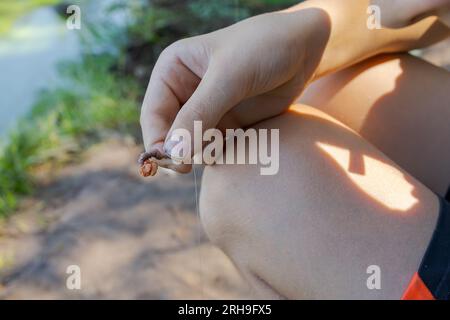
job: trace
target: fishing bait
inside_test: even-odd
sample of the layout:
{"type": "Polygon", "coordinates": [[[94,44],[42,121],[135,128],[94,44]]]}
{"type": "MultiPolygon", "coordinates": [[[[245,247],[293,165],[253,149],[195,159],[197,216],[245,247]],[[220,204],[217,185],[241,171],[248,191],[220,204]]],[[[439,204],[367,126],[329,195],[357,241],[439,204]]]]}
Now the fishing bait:
{"type": "Polygon", "coordinates": [[[154,150],[150,152],[145,152],[140,155],[138,162],[140,165],[140,172],[141,176],[145,177],[154,176],[157,172],[159,166],[167,166],[174,163],[171,159],[167,154],[163,154],[158,150],[154,150]]]}

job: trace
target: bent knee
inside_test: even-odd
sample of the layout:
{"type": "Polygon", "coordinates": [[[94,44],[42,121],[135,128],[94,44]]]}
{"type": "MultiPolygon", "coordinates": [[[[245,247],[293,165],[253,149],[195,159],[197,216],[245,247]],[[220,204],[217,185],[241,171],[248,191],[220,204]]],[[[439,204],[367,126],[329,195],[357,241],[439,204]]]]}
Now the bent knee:
{"type": "Polygon", "coordinates": [[[235,238],[242,236],[243,230],[239,227],[243,224],[244,215],[240,212],[244,211],[241,206],[245,205],[243,199],[239,197],[240,181],[247,172],[238,166],[228,165],[216,165],[214,166],[207,166],[204,171],[202,181],[202,187],[200,197],[200,215],[202,224],[207,235],[212,242],[223,249],[227,246],[227,244],[235,238]]]}
{"type": "Polygon", "coordinates": [[[285,197],[298,199],[307,206],[312,198],[310,194],[311,174],[316,180],[321,175],[332,175],[325,171],[319,160],[323,157],[315,145],[317,141],[330,141],[330,137],[339,137],[349,139],[355,134],[330,117],[314,108],[297,105],[292,111],[277,117],[259,123],[255,129],[270,129],[275,128],[280,130],[279,143],[279,170],[276,175],[266,176],[261,174],[261,165],[221,165],[207,166],[204,171],[200,199],[200,213],[203,226],[210,240],[223,249],[235,242],[252,239],[259,239],[270,225],[267,221],[273,221],[283,215],[283,211],[291,211],[299,207],[291,208],[292,201],[286,201],[285,197]],[[285,196],[275,197],[276,192],[285,196]]]}

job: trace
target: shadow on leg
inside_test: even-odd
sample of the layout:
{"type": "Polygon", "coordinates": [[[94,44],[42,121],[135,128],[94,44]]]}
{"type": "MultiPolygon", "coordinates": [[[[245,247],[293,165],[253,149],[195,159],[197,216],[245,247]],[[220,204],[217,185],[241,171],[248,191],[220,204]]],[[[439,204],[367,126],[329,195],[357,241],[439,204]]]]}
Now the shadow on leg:
{"type": "Polygon", "coordinates": [[[418,267],[432,234],[437,218],[439,204],[435,195],[353,131],[327,115],[311,107],[299,106],[286,114],[260,123],[256,128],[280,128],[280,170],[276,176],[261,176],[258,166],[242,165],[217,165],[205,168],[200,203],[202,221],[209,238],[226,253],[258,292],[267,297],[338,299],[395,299],[400,298],[411,277],[418,267]],[[380,266],[382,274],[382,290],[368,290],[366,283],[368,276],[366,269],[372,265],[380,266]]]}
{"type": "Polygon", "coordinates": [[[441,196],[445,195],[450,183],[450,126],[450,99],[448,91],[450,87],[450,72],[406,54],[378,56],[326,77],[310,85],[301,98],[301,102],[319,109],[337,119],[357,132],[411,174],[441,196]]]}

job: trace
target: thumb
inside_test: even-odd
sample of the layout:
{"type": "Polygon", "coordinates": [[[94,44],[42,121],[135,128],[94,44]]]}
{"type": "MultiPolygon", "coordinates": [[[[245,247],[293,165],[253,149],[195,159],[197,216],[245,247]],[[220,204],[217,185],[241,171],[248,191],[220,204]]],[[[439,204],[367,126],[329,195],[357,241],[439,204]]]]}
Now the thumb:
{"type": "Polygon", "coordinates": [[[182,107],[178,113],[170,129],[165,142],[164,147],[165,152],[175,160],[189,165],[193,156],[200,151],[200,149],[203,144],[203,133],[210,128],[215,128],[223,116],[235,105],[243,98],[242,89],[231,79],[239,79],[239,77],[233,77],[229,72],[226,76],[219,68],[209,67],[203,78],[191,97],[182,107]]]}

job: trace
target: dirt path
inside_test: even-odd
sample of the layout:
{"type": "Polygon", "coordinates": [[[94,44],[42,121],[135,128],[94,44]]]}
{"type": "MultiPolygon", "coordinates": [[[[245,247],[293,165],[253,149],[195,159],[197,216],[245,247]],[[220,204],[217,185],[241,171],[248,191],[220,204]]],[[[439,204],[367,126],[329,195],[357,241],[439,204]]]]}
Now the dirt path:
{"type": "Polygon", "coordinates": [[[52,299],[92,298],[133,299],[203,299],[248,298],[248,289],[228,259],[207,241],[199,225],[195,207],[195,190],[192,176],[172,176],[166,173],[160,173],[153,179],[141,179],[137,173],[136,161],[139,151],[137,147],[115,139],[95,147],[86,152],[80,164],[70,166],[53,172],[47,183],[41,186],[37,196],[27,204],[25,209],[12,217],[0,230],[0,298],[13,299],[37,298],[52,299]],[[81,267],[82,290],[68,290],[66,286],[66,268],[70,265],[77,265],[81,267]]]}

